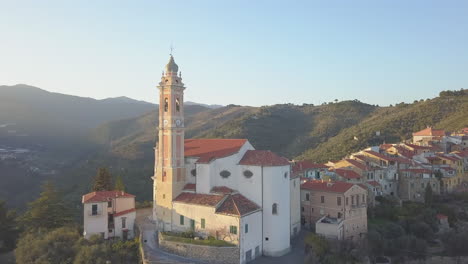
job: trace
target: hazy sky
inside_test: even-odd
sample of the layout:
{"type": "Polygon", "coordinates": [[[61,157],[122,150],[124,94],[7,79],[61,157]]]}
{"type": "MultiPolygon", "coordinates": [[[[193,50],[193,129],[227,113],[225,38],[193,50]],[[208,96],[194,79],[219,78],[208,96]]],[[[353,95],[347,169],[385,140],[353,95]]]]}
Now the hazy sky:
{"type": "Polygon", "coordinates": [[[175,59],[181,70],[186,87],[186,100],[214,104],[262,105],[280,103],[321,103],[325,101],[355,99],[374,104],[385,105],[435,96],[442,90],[468,88],[468,1],[431,1],[427,0],[377,1],[289,1],[258,1],[254,0],[238,1],[174,1],[60,0],[54,1],[40,0],[0,0],[0,84],[30,84],[50,91],[97,98],[125,96],[155,103],[157,96],[156,86],[169,56],[169,47],[173,42],[175,59]]]}

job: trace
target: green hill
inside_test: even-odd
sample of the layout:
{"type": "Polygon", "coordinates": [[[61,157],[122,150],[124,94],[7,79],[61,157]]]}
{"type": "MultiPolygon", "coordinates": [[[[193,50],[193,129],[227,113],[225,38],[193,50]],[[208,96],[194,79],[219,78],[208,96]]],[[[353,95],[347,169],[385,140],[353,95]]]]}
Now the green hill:
{"type": "Polygon", "coordinates": [[[456,93],[442,92],[440,96],[430,100],[420,101],[409,104],[400,103],[393,107],[383,107],[378,109],[359,123],[343,130],[337,135],[331,138],[314,149],[306,150],[296,158],[300,159],[311,159],[317,162],[340,159],[349,154],[369,146],[376,145],[383,143],[395,143],[412,138],[412,132],[421,130],[428,126],[445,129],[449,131],[454,131],[464,127],[468,126],[468,91],[464,90],[456,93]],[[380,136],[375,133],[380,131],[380,136]]]}

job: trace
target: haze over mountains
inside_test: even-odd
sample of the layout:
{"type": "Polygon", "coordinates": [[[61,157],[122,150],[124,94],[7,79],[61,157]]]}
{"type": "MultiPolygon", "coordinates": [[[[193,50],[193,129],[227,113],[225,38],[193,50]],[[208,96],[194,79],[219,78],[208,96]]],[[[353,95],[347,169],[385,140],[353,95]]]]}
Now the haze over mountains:
{"type": "MultiPolygon", "coordinates": [[[[21,207],[35,195],[41,182],[51,179],[67,192],[70,201],[78,205],[80,194],[89,191],[89,182],[98,167],[109,167],[114,175],[122,175],[129,192],[138,194],[140,200],[151,199],[154,146],[157,134],[156,129],[157,120],[156,105],[123,97],[100,100],[47,92],[35,87],[24,85],[0,86],[0,184],[0,199],[7,197],[11,205],[21,207]],[[16,153],[20,147],[27,151],[16,153]]],[[[429,125],[453,130],[468,126],[468,92],[462,91],[456,95],[450,94],[410,104],[400,104],[390,107],[381,107],[360,102],[356,100],[331,103],[318,106],[308,104],[300,105],[287,104],[257,107],[231,105],[227,106],[207,105],[185,102],[186,138],[205,137],[232,138],[247,138],[257,149],[268,149],[290,158],[310,158],[318,162],[341,158],[349,153],[370,145],[395,142],[409,138],[412,132],[429,125]]]]}

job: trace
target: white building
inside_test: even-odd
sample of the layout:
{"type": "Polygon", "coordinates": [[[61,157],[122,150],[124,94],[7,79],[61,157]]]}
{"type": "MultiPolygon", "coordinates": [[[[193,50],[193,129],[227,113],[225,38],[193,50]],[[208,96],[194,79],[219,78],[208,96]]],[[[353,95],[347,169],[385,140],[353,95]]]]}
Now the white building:
{"type": "Polygon", "coordinates": [[[272,256],[280,256],[290,251],[290,237],[300,230],[299,180],[291,177],[291,167],[288,160],[269,151],[256,150],[246,139],[184,139],[183,92],[185,88],[172,55],[158,87],[160,91],[159,128],[159,141],[155,149],[154,202],[154,211],[153,216],[160,231],[185,231],[192,230],[201,236],[211,236],[228,241],[239,246],[240,250],[239,263],[245,263],[261,255],[272,256]]]}
{"type": "Polygon", "coordinates": [[[84,237],[88,239],[91,235],[99,234],[105,239],[116,237],[119,237],[125,240],[130,239],[134,237],[134,222],[136,217],[135,200],[135,196],[121,191],[99,191],[83,195],[82,202],[84,205],[84,237]]]}

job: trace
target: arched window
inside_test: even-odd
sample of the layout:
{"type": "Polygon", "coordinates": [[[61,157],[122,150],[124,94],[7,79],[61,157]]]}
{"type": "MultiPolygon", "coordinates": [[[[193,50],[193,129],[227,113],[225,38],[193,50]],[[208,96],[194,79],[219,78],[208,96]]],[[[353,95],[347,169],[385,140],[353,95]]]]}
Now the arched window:
{"type": "Polygon", "coordinates": [[[272,213],[273,215],[277,215],[278,213],[278,207],[277,203],[274,203],[272,206],[272,213]]]}
{"type": "Polygon", "coordinates": [[[195,177],[196,175],[196,169],[192,169],[191,171],[191,175],[195,177]]]}
{"type": "Polygon", "coordinates": [[[168,98],[165,98],[164,105],[164,111],[167,112],[168,110],[168,98]]]}
{"type": "Polygon", "coordinates": [[[176,98],[176,111],[179,112],[180,110],[180,105],[179,98],[176,98]]]}

